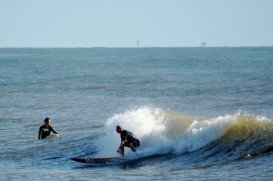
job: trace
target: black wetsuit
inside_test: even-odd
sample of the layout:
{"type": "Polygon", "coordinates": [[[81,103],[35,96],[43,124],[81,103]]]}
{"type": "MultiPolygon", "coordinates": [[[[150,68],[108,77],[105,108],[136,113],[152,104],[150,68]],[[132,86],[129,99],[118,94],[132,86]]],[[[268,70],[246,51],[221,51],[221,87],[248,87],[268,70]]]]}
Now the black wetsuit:
{"type": "Polygon", "coordinates": [[[51,130],[54,134],[58,134],[50,125],[48,126],[44,125],[42,126],[41,126],[39,130],[38,139],[43,139],[47,137],[49,134],[50,136],[51,130]]]}
{"type": "Polygon", "coordinates": [[[131,143],[135,146],[133,147],[138,147],[140,146],[140,142],[136,136],[135,136],[130,132],[126,130],[122,130],[124,131],[121,131],[120,136],[122,141],[123,141],[126,143],[123,145],[128,146],[129,146],[130,142],[131,143]]]}

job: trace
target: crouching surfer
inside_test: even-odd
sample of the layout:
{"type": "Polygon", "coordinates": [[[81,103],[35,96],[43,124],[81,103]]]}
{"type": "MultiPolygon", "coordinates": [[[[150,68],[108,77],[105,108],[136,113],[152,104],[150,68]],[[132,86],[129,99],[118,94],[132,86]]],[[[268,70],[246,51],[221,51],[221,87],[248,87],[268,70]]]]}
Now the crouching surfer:
{"type": "Polygon", "coordinates": [[[57,132],[55,131],[51,125],[51,119],[47,117],[47,118],[44,119],[44,125],[41,126],[39,130],[38,137],[39,141],[41,139],[45,139],[46,137],[50,135],[51,132],[53,132],[53,133],[58,135],[59,136],[57,132]]]}
{"type": "Polygon", "coordinates": [[[121,142],[119,147],[117,151],[117,152],[123,156],[124,156],[124,148],[125,146],[131,148],[132,151],[135,152],[137,147],[141,146],[140,145],[140,142],[138,138],[131,133],[130,131],[124,130],[121,126],[117,126],[116,129],[117,133],[119,133],[121,138],[121,142]]]}

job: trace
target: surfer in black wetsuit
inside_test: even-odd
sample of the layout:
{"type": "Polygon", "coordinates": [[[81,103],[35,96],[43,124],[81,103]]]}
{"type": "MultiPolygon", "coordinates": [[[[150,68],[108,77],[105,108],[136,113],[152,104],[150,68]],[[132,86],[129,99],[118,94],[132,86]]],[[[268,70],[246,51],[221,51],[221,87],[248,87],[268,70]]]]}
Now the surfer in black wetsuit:
{"type": "Polygon", "coordinates": [[[38,139],[41,140],[39,139],[44,139],[48,136],[49,136],[52,131],[54,134],[58,134],[53,128],[51,125],[51,119],[47,117],[48,118],[45,118],[44,122],[45,124],[40,127],[38,135],[38,139]]]}
{"type": "Polygon", "coordinates": [[[137,137],[133,135],[130,131],[124,130],[123,129],[121,126],[117,126],[116,129],[117,133],[119,133],[121,138],[121,142],[119,147],[117,151],[119,153],[123,156],[124,156],[124,148],[125,146],[131,148],[132,151],[135,152],[137,147],[141,146],[140,145],[140,142],[137,137]]]}

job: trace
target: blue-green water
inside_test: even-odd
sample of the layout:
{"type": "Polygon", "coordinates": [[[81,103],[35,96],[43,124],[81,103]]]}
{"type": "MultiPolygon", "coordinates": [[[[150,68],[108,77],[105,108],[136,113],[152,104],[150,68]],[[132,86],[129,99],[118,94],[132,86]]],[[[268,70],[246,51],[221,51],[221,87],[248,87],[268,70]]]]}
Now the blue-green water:
{"type": "Polygon", "coordinates": [[[272,161],[273,157],[270,152],[264,151],[273,146],[273,81],[273,48],[268,47],[252,48],[128,48],[37,49],[0,49],[0,148],[0,180],[37,180],[43,179],[86,180],[97,179],[101,180],[114,179],[120,180],[135,179],[180,179],[236,179],[267,180],[273,176],[272,161]],[[119,144],[119,135],[114,131],[117,123],[134,133],[141,139],[141,145],[136,155],[126,150],[125,161],[101,165],[83,164],[72,161],[70,157],[79,156],[93,157],[100,156],[117,156],[116,150],[119,144]],[[46,116],[52,117],[52,126],[62,137],[57,140],[37,140],[38,130],[46,116]],[[249,159],[242,158],[247,152],[256,155],[249,159]]]}

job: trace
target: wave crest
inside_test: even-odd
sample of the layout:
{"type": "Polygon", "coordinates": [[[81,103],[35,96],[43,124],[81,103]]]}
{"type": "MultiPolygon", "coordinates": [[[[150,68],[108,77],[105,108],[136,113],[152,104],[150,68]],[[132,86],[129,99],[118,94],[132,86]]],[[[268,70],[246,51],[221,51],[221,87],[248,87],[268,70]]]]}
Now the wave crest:
{"type": "MultiPolygon", "coordinates": [[[[141,145],[137,153],[138,156],[147,156],[157,154],[164,154],[168,153],[177,154],[181,154],[194,151],[205,147],[215,142],[213,150],[217,152],[221,151],[225,152],[232,147],[236,148],[240,147],[243,152],[252,150],[246,150],[254,144],[259,144],[258,148],[261,149],[268,147],[273,140],[273,124],[269,119],[262,117],[246,115],[240,115],[240,114],[220,116],[216,118],[208,119],[204,119],[196,117],[187,116],[180,113],[156,108],[146,107],[142,107],[137,109],[123,113],[114,115],[113,117],[109,118],[106,124],[106,129],[105,133],[98,142],[98,155],[103,156],[113,156],[120,143],[120,139],[119,134],[116,133],[115,128],[117,125],[121,125],[124,129],[129,130],[135,134],[141,140],[141,145]]],[[[136,156],[130,151],[125,154],[132,157],[136,156]]]]}

